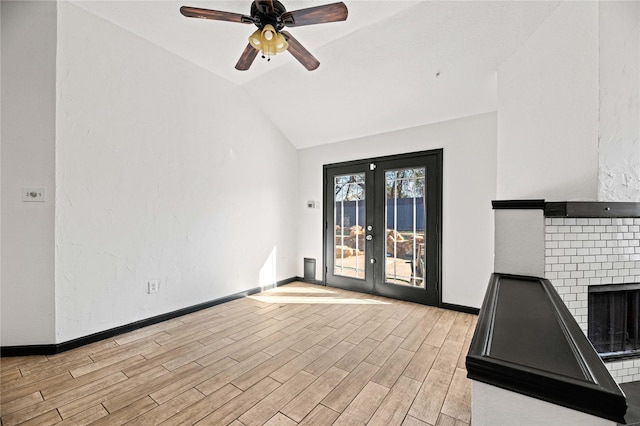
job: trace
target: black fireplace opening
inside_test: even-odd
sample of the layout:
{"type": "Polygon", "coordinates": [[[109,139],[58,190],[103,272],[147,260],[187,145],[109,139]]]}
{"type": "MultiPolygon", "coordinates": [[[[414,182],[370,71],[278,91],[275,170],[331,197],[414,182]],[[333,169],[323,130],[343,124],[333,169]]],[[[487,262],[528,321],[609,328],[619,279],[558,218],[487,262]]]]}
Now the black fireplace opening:
{"type": "Polygon", "coordinates": [[[603,357],[615,358],[619,357],[640,356],[640,283],[620,284],[589,286],[588,303],[588,337],[597,352],[603,357]]]}

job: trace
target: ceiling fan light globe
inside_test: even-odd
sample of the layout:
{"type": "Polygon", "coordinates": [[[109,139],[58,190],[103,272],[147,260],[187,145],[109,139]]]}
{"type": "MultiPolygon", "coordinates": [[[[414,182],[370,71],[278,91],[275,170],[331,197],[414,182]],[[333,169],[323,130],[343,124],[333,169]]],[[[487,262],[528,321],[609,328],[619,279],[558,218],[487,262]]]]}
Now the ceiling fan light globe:
{"type": "Polygon", "coordinates": [[[285,38],[282,34],[278,33],[276,36],[276,49],[277,53],[281,53],[287,50],[288,48],[288,43],[285,38]]]}
{"type": "Polygon", "coordinates": [[[248,40],[249,42],[255,49],[260,50],[262,49],[261,32],[260,28],[253,33],[251,35],[248,40]]]}

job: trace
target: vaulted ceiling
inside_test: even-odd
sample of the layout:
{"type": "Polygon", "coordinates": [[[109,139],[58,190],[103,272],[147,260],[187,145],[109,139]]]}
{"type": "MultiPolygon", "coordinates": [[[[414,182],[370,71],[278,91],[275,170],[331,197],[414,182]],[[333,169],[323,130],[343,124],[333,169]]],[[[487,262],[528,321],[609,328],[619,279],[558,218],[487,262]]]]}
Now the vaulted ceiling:
{"type": "MultiPolygon", "coordinates": [[[[77,5],[204,68],[246,91],[256,104],[298,149],[497,110],[497,69],[538,27],[558,5],[558,1],[400,1],[344,0],[349,10],[349,18],[343,22],[292,28],[288,30],[322,63],[316,71],[308,72],[288,53],[278,54],[269,62],[258,57],[249,71],[236,71],[234,66],[256,27],[234,23],[186,18],[179,13],[180,6],[185,5],[248,14],[251,0],[218,1],[213,0],[147,1],[72,1],[77,5]]],[[[288,11],[330,3],[335,1],[281,0],[288,11]]]]}

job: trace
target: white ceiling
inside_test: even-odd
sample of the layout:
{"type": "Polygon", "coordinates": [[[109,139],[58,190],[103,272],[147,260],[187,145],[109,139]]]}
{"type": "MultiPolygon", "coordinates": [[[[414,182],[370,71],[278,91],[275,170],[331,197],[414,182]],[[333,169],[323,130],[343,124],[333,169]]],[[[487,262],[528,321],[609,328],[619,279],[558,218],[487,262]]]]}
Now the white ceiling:
{"type": "MultiPolygon", "coordinates": [[[[400,1],[344,0],[349,10],[347,21],[287,29],[322,63],[317,70],[309,72],[287,53],[279,54],[269,62],[257,57],[249,71],[237,71],[234,67],[255,27],[236,23],[186,18],[179,13],[179,7],[183,5],[248,14],[251,0],[195,0],[173,1],[146,0],[142,1],[72,1],[78,6],[205,68],[243,89],[293,144],[299,148],[334,142],[496,110],[496,72],[499,64],[510,56],[557,7],[558,1],[501,1],[400,1]]],[[[288,11],[334,2],[335,0],[319,1],[281,0],[288,11]]]]}

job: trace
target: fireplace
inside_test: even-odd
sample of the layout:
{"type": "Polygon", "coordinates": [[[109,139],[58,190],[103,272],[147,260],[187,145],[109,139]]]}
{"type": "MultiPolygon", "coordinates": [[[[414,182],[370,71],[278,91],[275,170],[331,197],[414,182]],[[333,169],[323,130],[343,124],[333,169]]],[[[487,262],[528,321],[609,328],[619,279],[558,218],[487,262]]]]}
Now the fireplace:
{"type": "Polygon", "coordinates": [[[640,276],[640,202],[547,202],[543,200],[505,200],[493,202],[496,220],[495,272],[542,277],[549,280],[584,333],[598,350],[603,361],[617,382],[640,381],[640,327],[637,320],[640,310],[638,299],[640,276]]]}
{"type": "Polygon", "coordinates": [[[636,355],[640,354],[640,284],[605,285],[589,286],[588,291],[588,337],[594,347],[599,354],[610,357],[636,355]]]}

